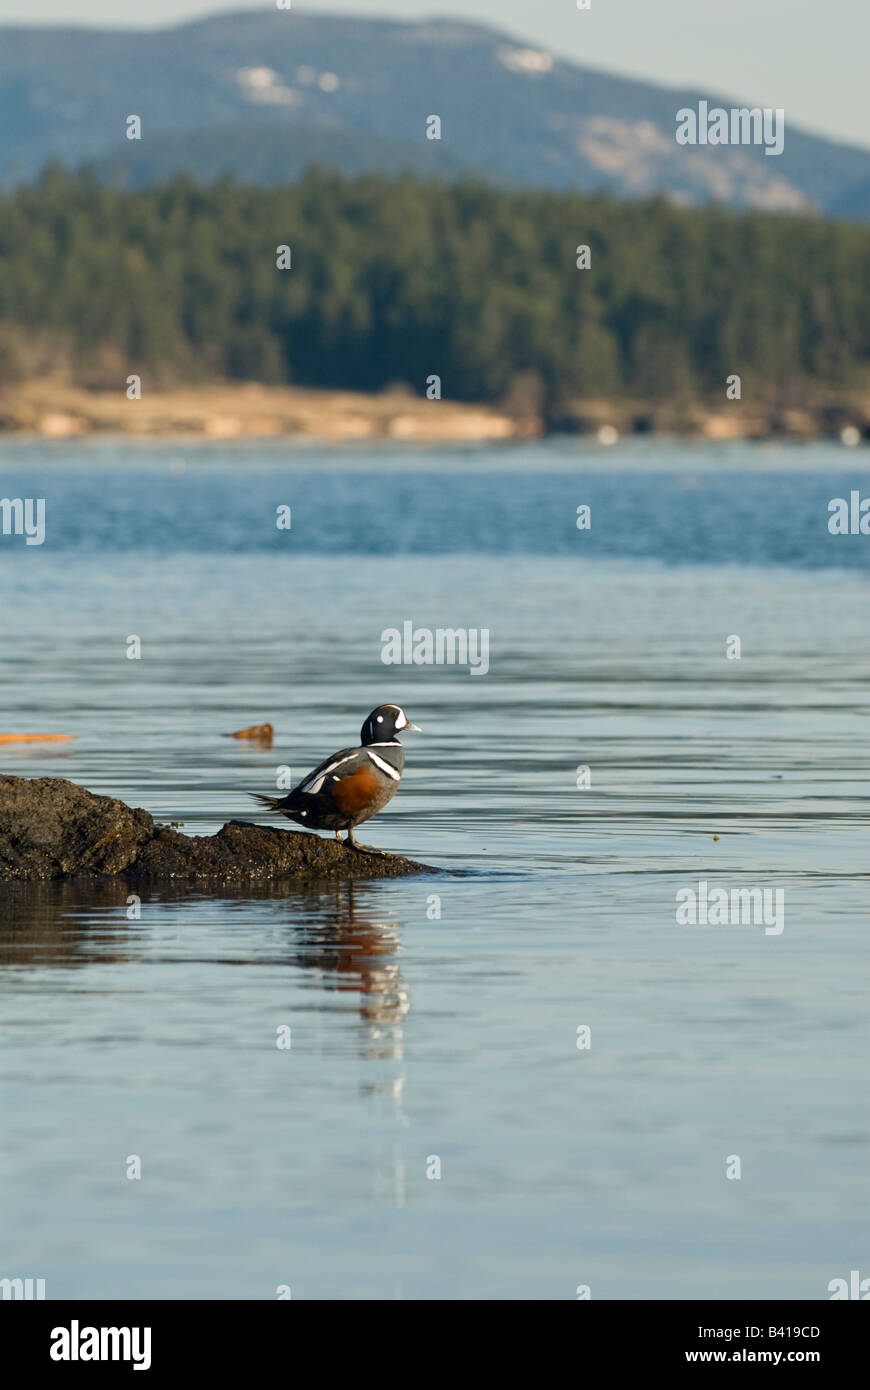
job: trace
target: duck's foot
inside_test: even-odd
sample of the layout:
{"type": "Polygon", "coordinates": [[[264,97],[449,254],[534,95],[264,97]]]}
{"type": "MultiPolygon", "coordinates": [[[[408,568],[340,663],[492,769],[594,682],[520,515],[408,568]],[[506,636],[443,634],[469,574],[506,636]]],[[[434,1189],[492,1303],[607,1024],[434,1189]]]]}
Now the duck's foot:
{"type": "Polygon", "coordinates": [[[373,847],[360,844],[354,839],[352,829],[349,828],[347,832],[347,844],[356,851],[381,857],[387,856],[388,852],[373,847]]]}

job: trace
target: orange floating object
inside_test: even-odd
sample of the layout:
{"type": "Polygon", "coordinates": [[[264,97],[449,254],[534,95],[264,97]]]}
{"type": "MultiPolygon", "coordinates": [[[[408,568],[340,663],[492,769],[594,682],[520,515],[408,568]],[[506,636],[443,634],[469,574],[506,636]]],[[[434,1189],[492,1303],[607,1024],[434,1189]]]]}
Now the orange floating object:
{"type": "Polygon", "coordinates": [[[273,726],[269,723],[249,727],[232,733],[226,736],[241,739],[249,739],[272,743],[274,731],[273,726]]]}
{"type": "Polygon", "coordinates": [[[57,734],[0,734],[0,744],[26,742],[53,742],[74,740],[76,736],[57,734]]]}

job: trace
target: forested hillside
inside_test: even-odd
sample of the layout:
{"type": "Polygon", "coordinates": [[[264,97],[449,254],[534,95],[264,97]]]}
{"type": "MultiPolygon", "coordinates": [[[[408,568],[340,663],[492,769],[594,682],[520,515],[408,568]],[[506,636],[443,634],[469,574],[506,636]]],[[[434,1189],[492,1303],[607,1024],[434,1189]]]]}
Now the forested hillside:
{"type": "Polygon", "coordinates": [[[537,372],[549,409],[580,395],[673,398],[723,396],[726,376],[740,373],[745,397],[785,391],[799,399],[805,385],[855,388],[865,383],[870,352],[870,228],[816,218],[676,207],[664,201],[620,202],[606,196],[505,192],[472,181],[453,185],[371,175],[352,180],[314,169],[295,185],[263,190],[226,181],[201,187],[186,177],[146,190],[112,190],[90,175],[51,168],[36,183],[0,200],[0,381],[65,367],[80,384],[120,387],[130,372],[155,385],[229,378],[373,390],[402,380],[421,393],[430,375],[440,375],[446,398],[485,401],[501,400],[522,373],[537,372]],[[277,269],[278,247],[289,246],[293,268],[277,269]],[[577,269],[577,247],[590,247],[590,268],[577,269]]]}

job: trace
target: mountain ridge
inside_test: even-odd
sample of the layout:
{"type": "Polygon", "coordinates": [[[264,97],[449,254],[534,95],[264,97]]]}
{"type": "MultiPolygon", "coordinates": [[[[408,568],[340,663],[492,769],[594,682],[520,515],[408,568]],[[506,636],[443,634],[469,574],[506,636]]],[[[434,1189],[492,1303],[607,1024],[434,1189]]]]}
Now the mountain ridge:
{"type": "Polygon", "coordinates": [[[278,183],[292,176],[304,155],[305,130],[332,132],[326,162],[346,172],[411,170],[452,176],[463,171],[511,186],[610,192],[636,198],[660,193],[680,203],[722,202],[731,206],[864,217],[870,210],[870,151],[789,126],[787,112],[784,154],[770,159],[761,146],[678,146],[674,138],[676,111],[704,100],[727,107],[740,99],[657,84],[578,64],[497,28],[450,18],[415,21],[276,11],[226,12],[148,31],[13,25],[0,26],[0,173],[6,182],[32,179],[52,159],[74,165],[93,160],[102,171],[123,167],[134,184],[205,165],[209,171],[245,175],[252,160],[243,133],[261,129],[269,148],[257,162],[257,182],[278,183]],[[283,124],[297,144],[291,168],[285,167],[276,133],[283,124]],[[142,142],[124,140],[124,121],[134,112],[142,118],[142,142]],[[426,118],[435,113],[443,120],[442,141],[426,141],[426,118]],[[149,164],[148,139],[160,142],[159,158],[149,164]],[[196,133],[196,156],[185,149],[185,139],[196,133]]]}

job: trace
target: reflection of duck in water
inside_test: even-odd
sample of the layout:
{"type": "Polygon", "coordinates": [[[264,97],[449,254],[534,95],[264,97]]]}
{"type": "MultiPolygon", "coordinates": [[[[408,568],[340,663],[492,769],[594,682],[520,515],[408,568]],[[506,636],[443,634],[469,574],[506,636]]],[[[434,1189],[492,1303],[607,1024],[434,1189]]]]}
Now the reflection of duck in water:
{"type": "Polygon", "coordinates": [[[301,945],[303,949],[295,955],[298,962],[335,979],[323,979],[324,987],[343,993],[357,991],[361,994],[360,1017],[370,1023],[388,1025],[398,1023],[409,1010],[409,1001],[398,961],[393,959],[400,947],[399,922],[379,920],[361,914],[356,904],[353,885],[337,889],[334,919],[311,923],[305,930],[301,945]]]}
{"type": "MultiPolygon", "coordinates": [[[[398,959],[401,923],[360,907],[374,895],[351,884],[277,886],[272,884],[253,884],[241,889],[225,885],[217,907],[221,916],[233,899],[250,908],[255,900],[275,904],[270,923],[279,923],[286,933],[271,963],[313,971],[323,993],[357,993],[360,1016],[375,1054],[395,1058],[401,1056],[401,1035],[398,1027],[410,1006],[398,959]]],[[[140,957],[130,943],[131,899],[129,886],[120,879],[105,881],[54,881],[32,884],[5,883],[0,886],[0,970],[6,966],[80,968],[100,963],[135,963],[140,957]]],[[[160,951],[150,959],[216,963],[224,957],[185,948],[184,935],[167,934],[168,925],[177,926],[177,917],[167,915],[173,904],[189,901],[188,885],[164,881],[156,893],[140,888],[142,904],[154,903],[143,919],[159,929],[160,951]]],[[[261,964],[261,954],[227,952],[228,965],[261,964]]]]}
{"type": "Polygon", "coordinates": [[[377,814],[391,799],[398,787],[404,766],[404,750],[397,737],[399,730],[419,731],[419,727],[408,721],[400,706],[389,704],[374,709],[362,726],[360,748],[340,750],[323,761],[282,799],[252,793],[263,805],[312,830],[334,830],[340,842],[340,830],[346,830],[348,843],[354,849],[367,849],[354,841],[353,828],[377,814]]]}

